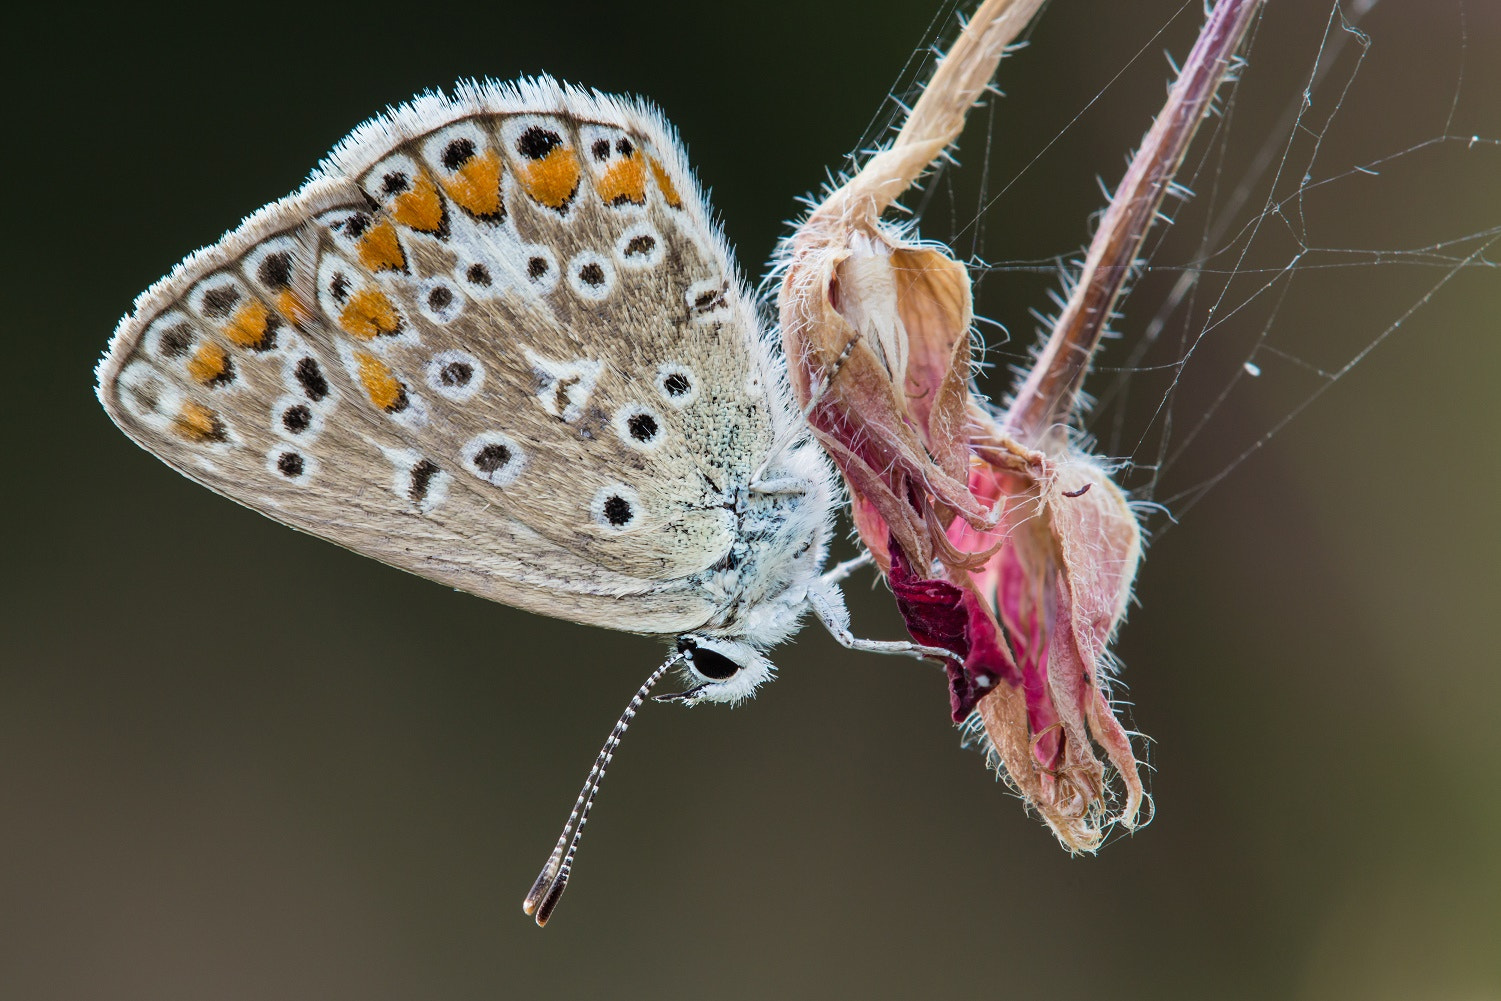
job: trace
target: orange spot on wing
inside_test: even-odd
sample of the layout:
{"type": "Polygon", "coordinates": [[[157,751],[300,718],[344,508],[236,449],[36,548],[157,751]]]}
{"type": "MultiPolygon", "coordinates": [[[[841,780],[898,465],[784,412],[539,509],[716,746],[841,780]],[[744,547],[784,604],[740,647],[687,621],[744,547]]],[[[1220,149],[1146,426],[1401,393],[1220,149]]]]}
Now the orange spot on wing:
{"type": "Polygon", "coordinates": [[[521,182],[523,187],[532,198],[549,208],[560,209],[572,199],[577,189],[580,176],[580,167],[574,151],[567,147],[559,146],[540,159],[524,164],[521,169],[521,182]]]}
{"type": "Polygon", "coordinates": [[[394,227],[388,221],[382,220],[367,230],[359,239],[356,248],[361,264],[370,271],[395,270],[403,269],[407,264],[394,227]]]}
{"type": "Polygon", "coordinates": [[[443,205],[437,189],[431,178],[424,173],[416,178],[411,189],[397,196],[393,201],[392,216],[401,225],[423,232],[435,232],[441,229],[443,224],[443,205]]]}
{"type": "Polygon", "coordinates": [[[598,183],[598,193],[604,202],[611,205],[627,202],[644,205],[645,197],[646,174],[641,153],[636,151],[629,156],[618,159],[603,172],[598,183]]]}
{"type": "Polygon", "coordinates": [[[479,216],[491,216],[499,212],[502,208],[500,185],[502,166],[500,157],[493,149],[471,158],[452,177],[444,182],[445,189],[451,198],[468,211],[479,216]]]}
{"type": "Polygon", "coordinates": [[[219,345],[211,342],[206,342],[200,346],[197,352],[187,363],[188,374],[196,381],[204,385],[209,385],[224,376],[230,367],[230,361],[227,351],[219,345]]]}
{"type": "Polygon", "coordinates": [[[682,199],[663,166],[655,157],[650,157],[649,163],[653,176],[667,203],[670,207],[677,208],[681,207],[682,199]]]}
{"type": "Polygon", "coordinates": [[[301,326],[313,317],[312,309],[306,305],[302,299],[289,289],[276,294],[276,306],[279,312],[295,325],[301,326]]]}
{"type": "Polygon", "coordinates": [[[266,336],[270,313],[267,307],[259,301],[252,300],[241,306],[232,316],[224,328],[225,335],[236,345],[248,348],[262,345],[266,336]]]}
{"type": "Polygon", "coordinates": [[[174,429],[183,437],[196,443],[221,442],[227,440],[227,433],[222,422],[214,411],[200,403],[188,400],[182,406],[173,423],[174,429]]]}
{"type": "Polygon", "coordinates": [[[407,397],[405,389],[390,367],[372,354],[365,352],[356,352],[355,357],[360,380],[372,404],[383,411],[392,412],[404,409],[407,397]]]}
{"type": "Polygon", "coordinates": [[[400,318],[390,301],[380,290],[373,287],[366,287],[352,294],[338,319],[340,327],[352,336],[367,341],[377,336],[396,332],[400,326],[400,318]]]}

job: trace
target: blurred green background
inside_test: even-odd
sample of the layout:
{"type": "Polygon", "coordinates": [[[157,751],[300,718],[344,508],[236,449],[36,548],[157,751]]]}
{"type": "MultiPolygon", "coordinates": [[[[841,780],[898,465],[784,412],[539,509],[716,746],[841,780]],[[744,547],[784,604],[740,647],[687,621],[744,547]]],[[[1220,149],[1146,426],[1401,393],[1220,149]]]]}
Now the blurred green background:
{"type": "MultiPolygon", "coordinates": [[[[601,739],[660,651],[658,644],[528,616],[443,589],[277,526],[182,480],[115,431],[92,398],[91,366],[137,292],[256,207],[291,190],[335,140],[381,106],[462,76],[539,72],[655,98],[679,127],[749,272],[756,275],[796,204],[857,142],[912,53],[953,25],[923,3],[800,3],[207,8],[89,14],[53,6],[11,24],[7,257],[11,368],[0,671],[0,996],[27,999],[677,997],[1501,998],[1501,749],[1497,740],[1497,380],[1501,279],[1493,267],[1465,269],[1333,389],[1170,526],[1162,517],[1120,645],[1137,726],[1150,735],[1156,821],[1091,858],[1070,859],[956,740],[939,673],[905,661],[847,654],[815,628],[776,655],[783,677],[744,709],[647,707],[618,758],[558,918],[541,932],[518,909],[601,739]]],[[[1112,184],[1164,93],[1163,48],[1185,54],[1198,25],[1199,3],[1058,0],[999,78],[1009,97],[983,114],[935,195],[921,231],[998,263],[1071,254],[1085,241],[1099,174],[1112,184]],[[973,230],[982,181],[991,195],[1014,181],[973,230]]],[[[1501,225],[1501,157],[1494,146],[1447,143],[1407,155],[1368,178],[1349,167],[1445,134],[1501,136],[1501,9],[1493,2],[1385,0],[1363,20],[1374,44],[1312,166],[1328,183],[1305,206],[1312,239],[1326,247],[1401,250],[1501,225]]],[[[1417,304],[1443,272],[1400,254],[1388,264],[1300,271],[1274,316],[1265,295],[1205,339],[1170,410],[1181,433],[1204,416],[1270,318],[1269,345],[1334,370],[1417,304]]],[[[1220,158],[1195,184],[1202,197],[1252,159],[1312,68],[1330,5],[1272,0],[1220,158]]],[[[1319,381],[1263,352],[1263,378],[1234,392],[1156,487],[1159,500],[1193,488],[1293,410],[1319,381]]],[[[1052,270],[987,273],[980,308],[1013,332],[991,358],[1003,365],[1029,344],[1052,270]]],[[[1183,224],[1127,307],[1095,391],[1101,391],[1205,229],[1183,224]]],[[[1147,374],[1104,439],[1139,459],[1164,387],[1147,374]]],[[[898,635],[888,595],[856,585],[851,595],[863,633],[898,635]]],[[[1274,265],[1292,256],[1270,228],[1256,245],[1274,265]]],[[[1339,90],[1317,92],[1311,111],[1327,115],[1339,90]]]]}

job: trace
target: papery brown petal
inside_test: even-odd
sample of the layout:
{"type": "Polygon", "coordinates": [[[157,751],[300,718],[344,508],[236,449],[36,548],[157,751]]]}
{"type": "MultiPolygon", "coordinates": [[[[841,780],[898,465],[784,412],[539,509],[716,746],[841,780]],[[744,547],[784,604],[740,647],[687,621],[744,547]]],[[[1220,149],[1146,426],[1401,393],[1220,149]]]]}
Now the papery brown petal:
{"type": "Polygon", "coordinates": [[[1061,620],[1054,637],[1055,646],[1070,649],[1083,674],[1084,689],[1077,696],[1092,738],[1104,749],[1127,791],[1118,820],[1129,827],[1134,826],[1145,794],[1130,739],[1109,704],[1099,677],[1106,663],[1109,642],[1126,609],[1141,550],[1139,528],[1123,494],[1096,465],[1082,461],[1064,465],[1053,487],[1050,507],[1064,567],[1059,596],[1066,595],[1070,619],[1064,629],[1061,620]],[[1088,486],[1087,493],[1066,496],[1088,486]]]}
{"type": "Polygon", "coordinates": [[[838,261],[830,291],[831,303],[854,332],[858,331],[863,344],[884,369],[886,380],[893,390],[893,408],[910,421],[906,399],[894,394],[907,382],[908,342],[897,308],[897,286],[888,245],[857,231],[850,235],[850,249],[838,261]]]}
{"type": "MultiPolygon", "coordinates": [[[[967,485],[968,447],[956,434],[967,414],[968,313],[955,299],[969,287],[961,266],[918,247],[908,260],[920,265],[902,278],[919,283],[908,293],[909,311],[925,332],[917,375],[935,376],[932,347],[947,339],[946,374],[932,390],[923,392],[923,412],[931,416],[936,405],[942,420],[942,463],[936,461],[923,441],[905,393],[890,367],[909,370],[912,357],[898,303],[898,285],[885,235],[845,234],[849,246],[836,250],[803,248],[784,280],[781,311],[794,388],[803,401],[821,393],[809,419],[825,445],[834,440],[842,447],[828,449],[855,491],[866,494],[912,558],[927,564],[933,545],[919,543],[922,508],[935,503],[981,528],[993,524],[989,511],[970,494],[967,485]],[[891,489],[882,492],[872,486],[875,470],[891,489]],[[845,465],[848,456],[858,457],[864,468],[845,465]]],[[[871,547],[881,543],[864,536],[871,547]]]]}
{"type": "Polygon", "coordinates": [[[907,340],[907,360],[904,383],[908,407],[936,464],[957,481],[967,479],[970,452],[966,417],[968,409],[971,353],[972,291],[967,269],[943,253],[932,248],[901,245],[892,249],[890,261],[896,283],[896,309],[907,340]]]}
{"type": "MultiPolygon", "coordinates": [[[[858,334],[847,318],[858,318],[860,342],[851,351],[813,414],[815,426],[841,439],[850,450],[860,454],[871,468],[897,471],[936,501],[973,523],[991,525],[988,510],[974,499],[967,487],[969,444],[951,433],[941,439],[941,455],[919,435],[925,430],[925,419],[937,403],[948,427],[960,429],[967,404],[968,313],[957,342],[963,357],[958,361],[965,378],[949,377],[914,394],[912,377],[932,374],[930,351],[912,352],[903,320],[897,312],[897,288],[888,259],[875,253],[849,256],[840,262],[840,275],[859,270],[861,295],[843,283],[845,310],[837,313],[838,322],[826,317],[820,337],[835,341],[858,334]],[[902,383],[887,364],[901,364],[907,373],[904,396],[896,395],[902,383]],[[916,413],[910,405],[922,405],[916,413]]],[[[910,297],[915,313],[934,327],[934,299],[919,311],[924,295],[914,290],[910,297]]],[[[953,369],[955,347],[949,346],[945,372],[953,369]]],[[[953,275],[929,288],[953,286],[953,275]]],[[[961,278],[967,292],[967,278],[961,278]]]]}
{"type": "Polygon", "coordinates": [[[1054,615],[1054,580],[1059,572],[1056,545],[1047,509],[1040,499],[1037,484],[1028,482],[1010,486],[1015,477],[1002,476],[1000,480],[1002,488],[1016,491],[1007,499],[1008,506],[1004,523],[1008,549],[1003,552],[995,585],[995,604],[998,618],[1005,627],[1019,659],[1024,662],[1043,662],[1050,642],[1050,631],[1054,615]]]}
{"type": "Polygon", "coordinates": [[[1121,724],[1103,690],[1096,685],[1087,712],[1089,728],[1095,742],[1105,749],[1107,757],[1120,776],[1126,791],[1126,799],[1116,820],[1128,828],[1136,828],[1145,792],[1129,735],[1121,724]]]}
{"type": "MultiPolygon", "coordinates": [[[[1043,693],[1053,722],[1040,728],[1034,691],[1003,686],[980,700],[977,709],[986,734],[1006,772],[1006,776],[1038,812],[1064,845],[1073,851],[1093,852],[1103,840],[1104,767],[1092,751],[1079,698],[1083,671],[1076,650],[1052,648],[1046,659],[1047,673],[1043,693]],[[1055,750],[1044,753],[1038,744],[1048,740],[1055,750]]],[[[1067,610],[1060,607],[1057,623],[1067,623],[1067,610]]],[[[1055,623],[1054,638],[1068,629],[1055,623]]]]}
{"type": "Polygon", "coordinates": [[[880,515],[874,504],[851,488],[851,516],[857,534],[873,557],[881,572],[885,573],[890,564],[890,532],[886,521],[880,515]]]}
{"type": "Polygon", "coordinates": [[[991,532],[993,540],[988,547],[977,551],[959,548],[952,543],[945,525],[954,523],[965,524],[961,519],[956,519],[950,514],[942,514],[932,506],[925,506],[923,516],[929,532],[929,539],[934,550],[934,557],[949,571],[980,571],[992,557],[1006,545],[1006,536],[991,532]]]}
{"type": "Polygon", "coordinates": [[[1059,465],[1047,497],[1052,529],[1073,598],[1076,628],[1080,633],[1081,650],[1091,664],[1103,656],[1114,631],[1125,613],[1141,554],[1139,525],[1122,492],[1098,465],[1081,457],[1059,465]]]}
{"type": "Polygon", "coordinates": [[[906,501],[895,494],[884,477],[846,447],[839,439],[819,430],[815,427],[815,436],[845,476],[856,510],[856,527],[866,545],[877,558],[884,572],[889,563],[889,555],[883,560],[881,551],[888,536],[893,537],[900,547],[923,565],[932,563],[931,539],[920,516],[906,501]]]}
{"type": "Polygon", "coordinates": [[[994,757],[989,762],[1026,802],[1042,812],[1044,799],[1040,772],[1032,754],[1031,738],[1025,697],[1021,689],[1004,684],[980,699],[975,708],[984,730],[985,750],[994,757]]]}
{"type": "Polygon", "coordinates": [[[1047,670],[1048,684],[1062,737],[1062,762],[1056,766],[1053,776],[1053,809],[1059,819],[1067,818],[1068,822],[1059,833],[1075,850],[1092,850],[1102,837],[1101,818],[1104,790],[1104,767],[1092,750],[1086,719],[1086,708],[1092,703],[1095,681],[1092,666],[1083,660],[1074,638],[1072,602],[1063,575],[1056,578],[1056,612],[1049,644],[1047,670]]]}

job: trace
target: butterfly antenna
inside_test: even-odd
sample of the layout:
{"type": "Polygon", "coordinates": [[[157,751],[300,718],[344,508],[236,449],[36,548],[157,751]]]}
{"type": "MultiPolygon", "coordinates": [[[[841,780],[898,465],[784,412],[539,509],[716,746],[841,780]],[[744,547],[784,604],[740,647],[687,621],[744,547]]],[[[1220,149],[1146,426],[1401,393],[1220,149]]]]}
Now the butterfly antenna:
{"type": "Polygon", "coordinates": [[[613,754],[637,712],[653,688],[669,670],[684,658],[679,651],[653,671],[635,694],[616,723],[597,756],[559,839],[548,860],[523,901],[523,912],[533,916],[539,927],[545,926],[566,887],[583,830],[613,754]]]}

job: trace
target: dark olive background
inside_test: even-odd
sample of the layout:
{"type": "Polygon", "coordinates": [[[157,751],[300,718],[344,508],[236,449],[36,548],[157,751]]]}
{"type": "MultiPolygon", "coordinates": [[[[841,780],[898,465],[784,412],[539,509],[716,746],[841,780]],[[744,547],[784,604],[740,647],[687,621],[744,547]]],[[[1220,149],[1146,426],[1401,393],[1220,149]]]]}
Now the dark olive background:
{"type": "MultiPolygon", "coordinates": [[[[847,654],[815,628],[776,655],[783,677],[744,709],[647,707],[616,762],[565,904],[543,932],[518,907],[614,714],[660,654],[659,644],[529,616],[433,585],[277,526],[180,479],[113,429],[92,398],[91,367],[133,295],[250,210],[292,189],[339,136],[386,104],[462,76],[539,72],[654,97],[678,126],[752,275],[796,206],[857,141],[912,51],[935,38],[927,3],[798,2],[757,4],[229,6],[88,16],[52,4],[9,26],[11,173],[5,183],[8,385],[0,687],[0,995],[14,999],[760,997],[1501,998],[1501,752],[1497,745],[1497,369],[1501,284],[1492,268],[1465,271],[1299,418],[1154,542],[1121,643],[1136,725],[1151,735],[1156,821],[1093,858],[1069,858],[956,740],[938,673],[909,661],[847,654]]],[[[946,237],[975,212],[981,176],[995,189],[1041,157],[986,215],[982,254],[995,261],[1066,255],[1085,241],[1098,173],[1112,182],[1164,92],[1163,48],[1187,52],[1199,4],[1058,0],[1002,76],[987,163],[983,124],[927,214],[924,235],[946,237]],[[1044,148],[1120,72],[1091,111],[1044,148]]],[[[1454,133],[1501,136],[1501,15],[1493,2],[1385,0],[1366,21],[1375,45],[1319,160],[1320,177],[1442,133],[1465,52],[1454,133]]],[[[1397,249],[1501,223],[1497,151],[1453,145],[1330,185],[1316,229],[1328,244],[1397,249]]],[[[1275,344],[1334,367],[1416,304],[1440,273],[1410,264],[1304,274],[1273,327],[1275,344]]],[[[1252,155],[1310,68],[1328,6],[1273,0],[1238,106],[1232,158],[1252,155]]],[[[1308,387],[1271,362],[1257,392],[1234,396],[1158,491],[1192,485],[1289,412],[1308,387]]],[[[1003,272],[986,277],[982,307],[1027,344],[1051,277],[1003,272]]],[[[1203,355],[1230,368],[1189,369],[1175,417],[1191,423],[1245,355],[1212,337],[1203,355]]],[[[858,626],[869,635],[900,633],[886,593],[852,588],[858,626]]],[[[1145,283],[1118,327],[1128,340],[1158,308],[1145,283]]]]}

